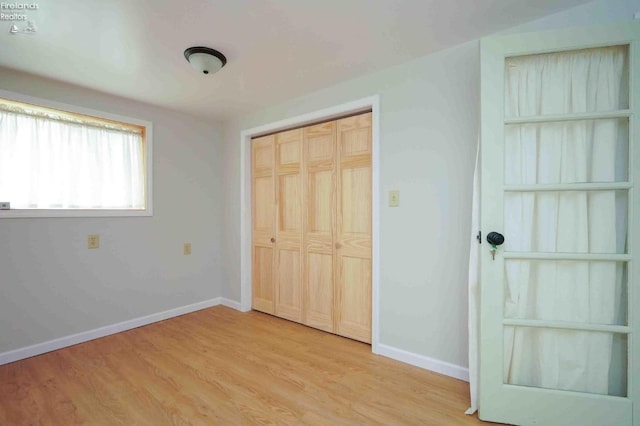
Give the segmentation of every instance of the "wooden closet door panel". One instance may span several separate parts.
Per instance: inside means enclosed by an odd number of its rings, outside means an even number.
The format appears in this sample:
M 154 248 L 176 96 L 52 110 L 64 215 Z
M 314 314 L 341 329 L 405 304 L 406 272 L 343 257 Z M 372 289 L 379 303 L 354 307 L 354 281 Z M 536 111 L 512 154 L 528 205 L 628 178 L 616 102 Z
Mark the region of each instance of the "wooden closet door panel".
M 275 258 L 276 294 L 275 313 L 279 316 L 293 321 L 302 322 L 302 232 L 303 227 L 302 208 L 302 193 L 303 189 L 302 180 L 302 129 L 297 129 L 276 134 L 276 188 L 277 200 Z
M 268 137 L 257 138 L 252 141 L 252 214 L 253 221 L 252 244 L 252 308 L 270 314 L 275 314 L 275 295 L 273 266 L 274 262 L 274 244 L 271 240 L 275 237 L 274 227 L 275 215 L 274 169 L 275 139 L 273 135 Z
M 253 221 L 254 241 L 259 241 L 263 238 L 267 240 L 274 236 L 274 214 L 275 200 L 273 188 L 274 186 L 274 180 L 273 176 L 258 176 L 253 178 L 253 186 L 254 210 Z
M 300 172 L 284 174 L 278 175 L 278 234 L 298 238 L 302 227 L 302 216 L 301 195 L 302 185 Z
M 295 247 L 287 248 L 280 245 L 277 251 L 277 260 L 276 264 L 278 280 L 276 304 L 276 315 L 297 322 L 301 322 L 302 310 L 302 292 L 300 275 L 301 273 L 301 258 L 299 248 Z
M 252 272 L 253 278 L 252 301 L 252 308 L 256 310 L 271 314 L 275 314 L 274 307 L 273 265 L 274 257 L 272 247 L 265 247 L 254 244 L 253 253 L 253 268 Z
M 334 256 L 333 237 L 335 230 L 335 185 L 336 125 L 335 121 L 307 127 L 304 131 L 305 177 L 305 198 L 304 267 L 304 312 L 303 321 L 307 325 L 330 332 L 334 332 Z
M 335 330 L 338 334 L 368 343 L 371 343 L 371 251 L 372 233 L 371 228 L 372 182 L 371 153 L 372 146 L 371 123 L 371 112 L 343 119 L 337 121 L 338 164 L 337 189 L 336 275 L 336 301 Z
M 334 259 L 331 251 L 323 253 L 322 251 L 311 249 L 307 251 L 306 260 L 306 271 L 305 312 L 305 324 L 315 328 L 330 332 L 334 332 L 333 318 L 334 312 L 333 306 L 334 302 L 333 273 L 334 269 L 333 264 Z
M 338 258 L 338 275 L 337 298 L 339 302 L 337 332 L 338 334 L 368 343 L 371 341 L 371 261 L 361 256 L 352 256 L 341 254 Z

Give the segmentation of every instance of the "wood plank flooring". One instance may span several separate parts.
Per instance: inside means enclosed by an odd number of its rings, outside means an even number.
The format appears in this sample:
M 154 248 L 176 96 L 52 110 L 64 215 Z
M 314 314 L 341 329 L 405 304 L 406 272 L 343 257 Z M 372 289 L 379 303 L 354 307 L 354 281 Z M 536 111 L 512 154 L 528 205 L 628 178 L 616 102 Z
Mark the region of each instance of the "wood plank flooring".
M 461 425 L 484 424 L 475 417 L 462 414 L 469 404 L 467 383 L 371 354 L 370 346 L 257 312 L 243 313 L 219 306 L 5 365 L 0 366 L 0 425 L 162 425 L 185 424 L 203 425 L 296 424 L 319 425 L 377 424 L 386 425 Z

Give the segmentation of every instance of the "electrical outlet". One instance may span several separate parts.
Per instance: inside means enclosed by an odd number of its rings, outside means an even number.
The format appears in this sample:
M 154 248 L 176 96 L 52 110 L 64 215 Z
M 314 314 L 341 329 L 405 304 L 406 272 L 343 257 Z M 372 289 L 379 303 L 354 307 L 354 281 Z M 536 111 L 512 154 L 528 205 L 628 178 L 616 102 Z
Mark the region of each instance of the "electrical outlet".
M 183 254 L 186 255 L 191 255 L 191 243 L 184 243 L 183 250 Z
M 0 202 L 0 210 L 9 210 L 10 208 L 10 202 Z
M 393 190 L 389 191 L 389 207 L 399 207 L 399 191 L 397 190 Z
M 95 249 L 99 248 L 100 244 L 100 239 L 99 235 L 95 234 L 88 236 L 88 249 Z

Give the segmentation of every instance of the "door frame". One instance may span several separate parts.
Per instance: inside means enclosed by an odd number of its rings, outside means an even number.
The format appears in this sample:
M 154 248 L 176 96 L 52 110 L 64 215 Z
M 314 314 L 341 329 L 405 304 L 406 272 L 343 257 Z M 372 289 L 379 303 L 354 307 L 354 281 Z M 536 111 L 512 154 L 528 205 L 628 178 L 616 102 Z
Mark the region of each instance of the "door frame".
M 251 310 L 252 298 L 252 219 L 251 198 L 252 190 L 251 167 L 251 139 L 258 136 L 339 118 L 348 115 L 371 110 L 372 116 L 372 258 L 372 353 L 378 353 L 379 339 L 379 294 L 380 272 L 380 156 L 380 118 L 379 95 L 371 96 L 259 126 L 242 130 L 240 136 L 240 179 L 241 233 L 240 231 L 241 273 L 240 311 L 246 312 Z

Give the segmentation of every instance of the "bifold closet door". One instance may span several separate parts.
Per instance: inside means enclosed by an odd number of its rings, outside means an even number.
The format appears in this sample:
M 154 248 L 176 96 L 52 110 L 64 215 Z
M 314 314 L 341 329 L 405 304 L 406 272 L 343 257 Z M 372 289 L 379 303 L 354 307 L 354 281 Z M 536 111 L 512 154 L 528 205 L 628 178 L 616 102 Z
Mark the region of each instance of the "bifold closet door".
M 275 314 L 274 264 L 275 260 L 274 252 L 275 234 L 274 230 L 275 196 L 274 166 L 275 136 L 271 135 L 252 140 L 252 217 L 253 221 L 252 244 L 252 273 L 253 277 L 252 292 L 252 308 L 269 314 Z
M 372 157 L 371 112 L 254 139 L 252 143 L 253 215 L 253 309 L 268 313 L 363 342 L 371 343 L 371 296 L 372 258 L 371 253 Z
M 306 189 L 304 240 L 304 312 L 303 321 L 306 325 L 334 333 L 334 260 L 335 208 L 336 184 L 335 171 L 336 139 L 336 121 L 311 126 L 304 129 L 304 156 L 306 160 L 304 185 Z
M 371 298 L 372 266 L 372 221 L 371 217 L 372 195 L 372 155 L 371 112 L 338 120 L 337 125 L 337 228 L 335 237 L 336 297 L 334 320 L 336 334 L 371 343 L 371 312 L 372 302 Z
M 275 248 L 275 315 L 294 321 L 302 322 L 302 203 L 303 199 L 302 186 L 302 149 L 303 129 L 297 129 L 279 133 L 275 136 L 276 148 L 275 164 L 276 180 L 276 225 Z

